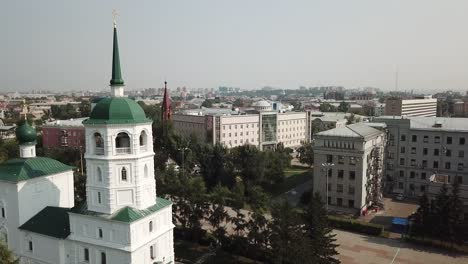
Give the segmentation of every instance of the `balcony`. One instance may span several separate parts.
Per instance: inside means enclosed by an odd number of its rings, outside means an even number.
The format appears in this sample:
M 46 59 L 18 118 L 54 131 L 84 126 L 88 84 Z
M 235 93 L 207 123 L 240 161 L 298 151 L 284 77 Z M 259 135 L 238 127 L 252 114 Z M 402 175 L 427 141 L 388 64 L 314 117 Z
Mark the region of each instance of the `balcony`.
M 121 148 L 116 148 L 116 154 L 119 155 L 131 154 L 131 148 L 129 147 L 123 147 Z
M 102 147 L 96 147 L 94 152 L 96 156 L 97 155 L 104 155 L 104 148 Z

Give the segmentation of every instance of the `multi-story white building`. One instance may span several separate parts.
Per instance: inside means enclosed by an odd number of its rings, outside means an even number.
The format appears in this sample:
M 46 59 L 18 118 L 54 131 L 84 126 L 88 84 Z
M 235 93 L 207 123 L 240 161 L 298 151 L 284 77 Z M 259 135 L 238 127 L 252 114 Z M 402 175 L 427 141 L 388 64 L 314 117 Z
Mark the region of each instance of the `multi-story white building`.
M 369 206 L 374 205 L 380 206 L 382 201 L 381 185 L 381 181 L 383 169 L 383 156 L 385 141 L 385 132 L 371 127 L 363 123 L 358 123 L 321 132 L 315 135 L 314 140 L 314 169 L 313 190 L 320 193 L 329 208 L 335 210 L 346 210 L 342 208 L 348 208 L 354 211 L 365 212 Z
M 435 117 L 437 113 L 437 99 L 433 98 L 430 96 L 425 96 L 422 98 L 409 99 L 395 98 L 390 98 L 386 100 L 385 107 L 385 116 L 416 116 L 431 117 Z
M 377 122 L 382 122 L 387 125 L 388 135 L 385 157 L 386 190 L 403 193 L 409 196 L 417 196 L 434 189 L 431 178 L 438 178 L 438 175 L 447 175 L 447 183 L 459 182 L 463 188 L 468 189 L 468 118 L 417 117 L 383 116 L 373 120 Z M 464 196 L 468 203 L 468 191 Z
M 124 82 L 121 77 L 116 28 L 114 26 L 114 47 L 111 86 L 112 96 L 99 101 L 90 114 L 90 118 L 84 121 L 86 149 L 85 155 L 87 168 L 86 201 L 75 206 L 74 199 L 74 178 L 72 168 L 54 160 L 44 157 L 36 157 L 35 148 L 36 130 L 26 123 L 15 131 L 20 145 L 20 158 L 8 161 L 0 165 L 0 238 L 20 259 L 20 264 L 76 264 L 80 263 L 103 264 L 139 264 L 174 263 L 172 205 L 170 201 L 156 197 L 156 190 L 154 172 L 152 121 L 146 117 L 142 108 L 134 101 L 123 97 Z
M 266 102 L 255 104 L 259 109 L 254 112 L 247 114 L 241 114 L 228 110 L 222 110 L 218 114 L 210 110 L 207 114 L 203 111 L 198 111 L 196 116 L 192 113 L 188 114 L 173 114 L 173 126 L 176 133 L 182 136 L 187 137 L 195 136 L 201 141 L 211 144 L 222 144 L 229 148 L 248 144 L 256 146 L 261 150 L 273 148 L 279 143 L 283 143 L 285 147 L 289 147 L 294 148 L 300 146 L 302 142 L 310 140 L 309 128 L 310 126 L 307 112 L 289 112 L 281 113 L 274 111 L 267 107 Z

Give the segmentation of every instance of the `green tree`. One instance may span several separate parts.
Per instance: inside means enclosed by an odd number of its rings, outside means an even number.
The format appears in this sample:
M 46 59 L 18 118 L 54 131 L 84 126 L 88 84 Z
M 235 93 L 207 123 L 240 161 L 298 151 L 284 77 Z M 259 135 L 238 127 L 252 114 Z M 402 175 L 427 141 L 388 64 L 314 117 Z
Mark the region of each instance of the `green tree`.
M 243 107 L 244 105 L 244 103 L 242 99 L 241 98 L 237 98 L 233 103 L 233 106 L 236 107 Z
M 211 225 L 214 229 L 214 232 L 218 240 L 218 241 L 222 241 L 225 235 L 226 231 L 225 227 L 225 223 L 229 221 L 230 219 L 229 215 L 224 207 L 228 204 L 228 200 L 231 195 L 229 189 L 220 185 L 216 185 L 213 189 L 210 195 L 211 208 L 210 208 L 208 220 Z
M 5 244 L 1 243 L 0 244 L 0 263 L 3 264 L 17 264 L 19 263 L 19 259 L 17 259 L 14 255 L 8 248 Z
M 350 105 L 350 104 L 345 102 L 341 102 L 338 107 L 337 110 L 340 112 L 345 112 L 345 113 L 349 111 Z
M 279 264 L 288 263 L 312 263 L 310 264 L 316 263 L 314 253 L 310 249 L 312 246 L 312 242 L 308 237 L 304 235 L 303 223 L 300 214 L 291 207 L 287 200 L 283 200 L 272 205 L 272 220 L 269 224 L 270 232 L 269 240 L 271 249 L 271 257 L 272 263 Z
M 231 152 L 232 158 L 234 165 L 235 170 L 238 171 L 243 180 L 247 184 L 259 184 L 263 182 L 265 173 L 265 159 L 264 152 L 259 151 L 255 146 L 249 145 L 244 145 L 232 149 Z
M 449 219 L 450 211 L 448 189 L 446 185 L 447 184 L 443 184 L 439 192 L 435 198 L 435 204 L 433 214 L 434 212 L 434 221 L 433 234 L 438 238 L 442 240 L 447 240 L 448 238 L 447 228 L 449 224 Z
M 312 166 L 314 163 L 314 157 L 313 148 L 313 144 L 309 142 L 302 142 L 300 147 L 297 150 L 299 157 L 299 162 Z
M 463 206 L 463 202 L 460 198 L 460 186 L 459 181 L 455 180 L 452 185 L 452 191 L 448 198 L 449 209 L 447 230 L 448 240 L 452 243 L 460 243 L 464 241 L 463 218 L 464 211 Z
M 320 194 L 317 191 L 312 198 L 309 205 L 304 214 L 306 235 L 312 240 L 311 250 L 313 254 L 315 263 L 322 264 L 330 264 L 341 263 L 336 257 L 338 254 L 337 249 L 336 239 L 328 223 L 327 213 L 322 201 Z
M 208 99 L 206 99 L 202 104 L 201 106 L 203 107 L 210 108 L 214 105 L 213 104 L 212 100 Z
M 430 205 L 428 197 L 426 193 L 425 193 L 420 197 L 419 202 L 419 207 L 417 210 L 414 221 L 415 225 L 416 226 L 412 229 L 412 233 L 423 237 L 431 233 L 433 226 L 432 222 L 433 222 L 432 218 Z
M 347 123 L 347 125 L 357 123 L 361 121 L 362 120 L 358 117 L 356 117 L 354 113 L 351 113 L 351 114 L 345 117 L 345 118 L 347 121 L 346 125 Z

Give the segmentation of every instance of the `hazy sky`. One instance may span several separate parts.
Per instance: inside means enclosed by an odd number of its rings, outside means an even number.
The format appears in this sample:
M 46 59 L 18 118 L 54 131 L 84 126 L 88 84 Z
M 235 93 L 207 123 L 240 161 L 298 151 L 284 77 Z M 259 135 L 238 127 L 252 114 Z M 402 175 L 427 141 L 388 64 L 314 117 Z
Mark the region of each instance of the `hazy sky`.
M 250 89 L 268 85 L 285 88 L 295 88 L 299 86 L 340 85 L 350 88 L 354 87 L 373 86 L 387 90 L 395 88 L 395 71 L 398 66 L 400 90 L 433 91 L 439 89 L 468 90 L 468 0 L 462 0 L 296 0 L 211 0 L 95 1 L 3 0 L 0 5 L 0 91 L 36 89 L 67 90 L 108 89 L 111 68 L 112 30 L 112 9 L 117 9 L 120 14 L 118 21 L 119 40 L 123 77 L 129 89 L 160 87 L 166 77 L 170 86 L 205 87 L 232 86 Z

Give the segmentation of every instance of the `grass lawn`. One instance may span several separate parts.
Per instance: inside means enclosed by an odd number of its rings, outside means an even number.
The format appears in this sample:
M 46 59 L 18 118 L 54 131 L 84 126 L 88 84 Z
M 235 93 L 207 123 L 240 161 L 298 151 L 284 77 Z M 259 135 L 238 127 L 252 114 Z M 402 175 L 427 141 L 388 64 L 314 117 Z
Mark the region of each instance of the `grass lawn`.
M 174 244 L 176 260 L 182 263 L 190 264 L 196 261 L 205 254 L 209 252 L 209 247 L 186 241 L 180 240 L 176 240 Z M 253 260 L 242 257 L 241 256 L 233 255 L 219 249 L 214 256 L 208 258 L 204 263 L 210 264 L 211 263 L 216 263 L 231 264 L 237 263 L 244 264 L 257 263 L 261 262 L 254 262 Z
M 277 196 L 294 188 L 295 187 L 313 179 L 313 169 L 306 169 L 302 168 L 301 170 L 294 168 L 285 170 L 285 179 L 283 182 L 274 185 L 270 187 L 266 188 L 266 191 L 270 193 L 273 197 Z

